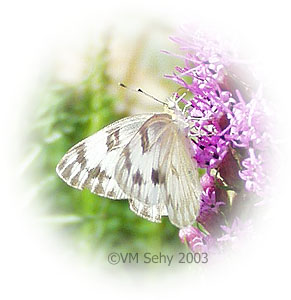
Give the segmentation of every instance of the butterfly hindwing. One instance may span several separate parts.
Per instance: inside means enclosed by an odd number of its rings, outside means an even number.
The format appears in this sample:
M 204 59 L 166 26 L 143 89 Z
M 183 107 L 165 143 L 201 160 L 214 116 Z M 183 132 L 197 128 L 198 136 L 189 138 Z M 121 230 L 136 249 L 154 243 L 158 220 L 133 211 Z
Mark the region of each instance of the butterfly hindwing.
M 180 228 L 193 224 L 198 214 L 200 205 L 201 187 L 198 174 L 196 161 L 192 157 L 192 146 L 189 138 L 184 135 L 177 132 L 177 134 L 173 134 L 172 137 L 168 158 L 160 166 L 161 173 L 167 173 L 166 192 L 167 197 L 165 203 L 171 223 Z
M 127 194 L 120 188 L 115 179 L 114 173 L 116 168 L 117 162 L 124 148 L 140 128 L 153 114 L 150 113 L 124 118 L 111 124 L 89 137 L 83 140 L 70 149 L 61 160 L 57 166 L 56 170 L 59 176 L 69 185 L 76 188 L 81 189 L 87 188 L 93 193 L 113 199 L 128 199 Z

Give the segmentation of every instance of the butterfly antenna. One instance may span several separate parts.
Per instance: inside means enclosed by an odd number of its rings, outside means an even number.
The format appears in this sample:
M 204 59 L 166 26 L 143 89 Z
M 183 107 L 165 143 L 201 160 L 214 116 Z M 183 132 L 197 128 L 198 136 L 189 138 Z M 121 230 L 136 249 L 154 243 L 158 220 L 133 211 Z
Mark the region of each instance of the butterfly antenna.
M 132 92 L 137 92 L 145 95 L 146 96 L 147 96 L 160 103 L 165 105 L 169 105 L 167 103 L 159 99 L 158 99 L 151 95 L 139 88 L 137 89 L 131 89 L 133 88 L 128 87 L 124 84 L 123 83 L 119 83 L 119 87 L 120 86 L 129 90 L 134 91 Z

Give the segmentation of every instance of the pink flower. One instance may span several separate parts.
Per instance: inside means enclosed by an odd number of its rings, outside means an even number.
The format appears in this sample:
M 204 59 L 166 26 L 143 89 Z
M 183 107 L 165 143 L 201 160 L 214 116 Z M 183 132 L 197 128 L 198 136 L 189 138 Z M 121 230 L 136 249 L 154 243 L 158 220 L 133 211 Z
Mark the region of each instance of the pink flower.
M 180 229 L 179 234 L 180 239 L 183 244 L 185 241 L 192 252 L 207 252 L 208 248 L 207 247 L 207 236 L 200 231 L 200 230 L 189 225 L 188 227 L 183 227 L 185 228 Z

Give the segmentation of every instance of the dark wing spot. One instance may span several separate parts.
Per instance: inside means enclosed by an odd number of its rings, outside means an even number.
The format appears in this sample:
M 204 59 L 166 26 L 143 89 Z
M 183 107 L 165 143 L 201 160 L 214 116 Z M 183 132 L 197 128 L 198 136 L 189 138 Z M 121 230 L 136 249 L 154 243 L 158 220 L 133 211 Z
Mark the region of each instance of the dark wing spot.
M 164 184 L 165 182 L 166 175 L 165 177 L 165 175 L 160 173 L 159 170 L 156 170 L 152 169 L 151 179 L 154 184 L 154 185 L 159 184 Z
M 79 177 L 81 173 L 81 171 L 77 173 L 72 179 L 70 183 L 74 186 L 78 186 L 77 185 L 79 181 Z
M 64 179 L 68 179 L 69 178 L 73 167 L 75 163 L 74 161 L 73 163 L 69 164 L 63 171 L 61 174 L 62 175 Z
M 94 190 L 95 193 L 98 194 L 103 194 L 105 193 L 102 183 L 103 185 L 103 182 L 106 177 L 106 173 L 104 170 L 100 172 L 98 178 L 98 183 Z
M 82 147 L 84 148 L 80 148 L 77 152 L 77 156 L 78 155 L 76 159 L 77 162 L 81 164 L 81 169 L 84 169 L 87 163 L 86 156 L 85 158 L 86 152 L 85 147 Z
M 67 164 L 68 158 L 63 158 L 60 163 L 59 163 L 57 167 L 58 171 L 61 171 L 65 166 Z
M 140 173 L 139 168 L 133 176 L 133 184 L 139 184 L 137 185 L 141 186 L 143 179 L 142 181 L 142 177 Z
M 98 180 L 99 180 L 99 184 L 102 184 L 105 178 L 107 177 L 106 174 L 105 170 L 103 170 L 99 173 Z
M 100 166 L 98 165 L 97 167 L 87 172 L 90 174 L 88 176 L 84 182 L 81 188 L 86 187 L 90 188 L 93 180 L 97 177 L 98 177 L 99 174 L 101 170 Z
M 125 167 L 127 168 L 128 172 L 131 170 L 132 164 L 130 158 L 130 151 L 128 147 L 125 147 L 123 151 L 123 153 L 125 157 Z
M 150 147 L 149 142 L 148 132 L 148 128 L 144 127 L 140 130 L 139 134 L 140 132 L 141 138 L 141 142 L 142 152 L 143 154 L 147 152 L 148 151 Z
M 107 140 L 106 143 L 108 149 L 107 150 L 107 151 L 111 151 L 114 148 L 120 144 L 119 135 L 119 129 L 116 130 L 112 133 L 107 136 Z
M 152 181 L 154 184 L 155 185 L 159 183 L 159 174 L 158 170 L 156 170 L 152 169 L 152 173 L 151 177 Z
M 107 196 L 110 197 L 111 197 L 115 198 L 116 196 L 116 194 L 114 190 L 110 190 L 112 191 L 107 192 Z

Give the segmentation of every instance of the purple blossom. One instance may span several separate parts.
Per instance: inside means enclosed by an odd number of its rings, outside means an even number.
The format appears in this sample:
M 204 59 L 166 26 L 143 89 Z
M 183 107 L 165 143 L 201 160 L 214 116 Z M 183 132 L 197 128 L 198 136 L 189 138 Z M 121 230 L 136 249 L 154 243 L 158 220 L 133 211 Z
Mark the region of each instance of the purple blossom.
M 239 100 L 240 101 L 233 106 L 232 114 L 230 120 L 230 126 L 228 134 L 224 137 L 230 141 L 231 141 L 234 147 L 240 147 L 249 148 L 251 144 L 255 148 L 261 150 L 265 149 L 268 138 L 266 131 L 266 126 L 265 117 L 264 113 L 261 108 L 263 105 L 259 98 L 255 98 L 251 99 L 249 103 L 246 104 L 238 90 L 237 95 Z
M 220 191 L 215 185 L 215 178 L 207 173 L 202 176 L 201 180 L 201 184 L 203 189 L 201 196 L 201 201 L 199 213 L 197 220 L 200 223 L 213 235 L 216 230 L 218 224 L 219 227 L 220 222 L 222 222 L 220 211 L 221 206 L 225 205 L 227 197 L 225 191 Z
M 226 154 L 228 150 L 228 143 L 222 139 L 218 136 L 203 136 L 199 137 L 197 141 L 194 141 L 195 158 L 197 162 L 199 167 L 206 168 L 209 173 L 211 169 L 217 168 L 221 162 Z
M 221 225 L 221 229 L 224 231 L 223 235 L 219 238 L 216 240 L 221 243 L 230 242 L 235 242 L 239 239 L 250 234 L 252 231 L 252 222 L 249 220 L 245 222 L 242 222 L 237 216 L 230 227 L 229 226 Z
M 216 201 L 215 185 L 215 181 L 213 176 L 211 176 L 206 173 L 202 176 L 201 180 L 201 184 L 203 188 L 203 191 L 201 197 L 200 215 L 203 215 L 203 213 L 208 212 L 206 213 L 212 212 L 217 214 L 221 205 L 225 205 L 226 204 L 222 201 Z
M 264 172 L 264 167 L 261 155 L 258 155 L 256 158 L 255 152 L 253 148 L 250 148 L 248 152 L 249 152 L 249 157 L 245 159 L 242 161 L 242 165 L 244 168 L 244 170 L 239 172 L 240 177 L 246 182 L 245 185 L 246 189 L 259 195 L 263 195 L 263 193 L 262 186 L 266 184 L 266 175 Z
M 225 205 L 226 204 L 222 201 L 216 201 L 216 195 L 215 190 L 211 188 L 207 188 L 206 191 L 203 191 L 201 197 L 201 203 L 202 201 L 200 208 L 200 215 L 203 215 L 204 212 L 210 213 L 211 212 L 216 214 L 219 212 L 219 208 L 221 205 Z

